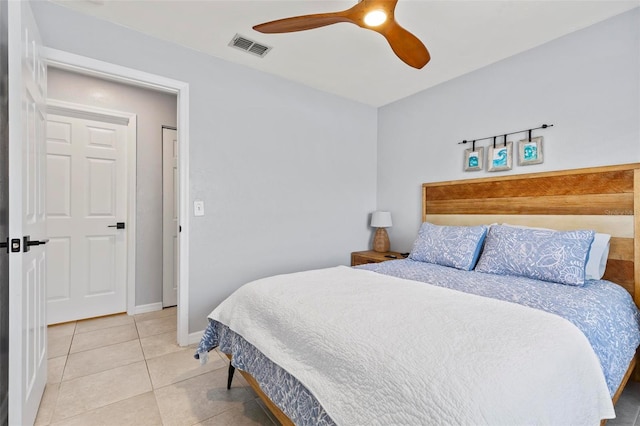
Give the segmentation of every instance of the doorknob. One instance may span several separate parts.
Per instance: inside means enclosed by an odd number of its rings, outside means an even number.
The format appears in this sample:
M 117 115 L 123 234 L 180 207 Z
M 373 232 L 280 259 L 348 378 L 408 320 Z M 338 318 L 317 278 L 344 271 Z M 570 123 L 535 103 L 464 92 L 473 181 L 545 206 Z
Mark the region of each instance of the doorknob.
M 123 222 L 117 222 L 117 224 L 115 225 L 108 225 L 107 227 L 119 229 L 125 229 L 125 223 Z
M 33 246 L 43 245 L 50 241 L 49 240 L 49 239 L 38 240 L 34 240 L 32 241 L 28 235 L 23 237 L 23 243 L 24 241 L 23 247 L 23 251 L 26 252 L 30 251 L 30 247 Z

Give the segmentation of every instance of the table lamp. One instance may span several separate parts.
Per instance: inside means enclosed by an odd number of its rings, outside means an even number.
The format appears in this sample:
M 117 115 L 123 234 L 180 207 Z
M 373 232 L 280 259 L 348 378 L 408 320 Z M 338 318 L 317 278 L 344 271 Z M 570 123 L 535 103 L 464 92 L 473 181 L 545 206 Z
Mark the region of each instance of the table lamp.
M 385 228 L 393 226 L 390 212 L 380 211 L 376 211 L 372 213 L 371 222 L 371 227 L 377 228 L 373 242 L 373 250 L 377 252 L 388 252 L 390 249 L 390 244 L 388 234 Z

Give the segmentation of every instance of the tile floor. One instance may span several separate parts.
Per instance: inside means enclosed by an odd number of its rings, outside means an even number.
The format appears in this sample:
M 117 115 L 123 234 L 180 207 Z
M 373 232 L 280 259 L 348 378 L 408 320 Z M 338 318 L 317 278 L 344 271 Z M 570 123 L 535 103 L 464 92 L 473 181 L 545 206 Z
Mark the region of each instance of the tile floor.
M 616 418 L 608 421 L 606 426 L 640 426 L 640 382 L 636 382 L 630 381 L 623 392 L 616 405 Z
M 277 425 L 241 375 L 235 375 L 231 391 L 226 389 L 228 362 L 222 354 L 212 351 L 207 364 L 202 366 L 193 357 L 195 345 L 183 349 L 176 344 L 176 308 L 132 316 L 117 315 L 52 326 L 48 329 L 49 347 L 48 380 L 35 425 L 76 425 L 81 426 L 104 425 L 239 425 Z
M 277 423 L 241 376 L 236 373 L 231 391 L 226 389 L 228 361 L 221 353 L 211 351 L 208 364 L 202 366 L 192 357 L 195 345 L 183 349 L 176 344 L 176 309 L 168 309 L 134 316 L 118 315 L 75 322 L 49 327 L 48 382 L 35 425 L 75 425 L 82 426 L 105 425 L 200 425 L 204 426 L 225 425 L 273 425 Z M 616 405 L 617 418 L 608 422 L 609 426 L 640 426 L 640 382 L 630 382 Z

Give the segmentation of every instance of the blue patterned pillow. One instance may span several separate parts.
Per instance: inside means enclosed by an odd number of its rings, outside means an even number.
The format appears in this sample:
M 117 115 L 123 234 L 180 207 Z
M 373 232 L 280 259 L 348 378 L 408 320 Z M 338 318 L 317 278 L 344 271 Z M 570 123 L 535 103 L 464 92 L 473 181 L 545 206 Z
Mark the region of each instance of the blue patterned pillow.
M 591 244 L 594 239 L 595 231 L 588 230 L 566 231 L 559 231 L 524 228 L 497 225 L 491 227 L 487 236 L 483 250 L 475 270 L 481 272 L 503 275 L 512 275 L 576 286 L 583 286 L 585 279 L 585 269 Z
M 424 221 L 420 229 L 409 258 L 413 260 L 457 268 L 463 270 L 472 270 L 477 260 L 489 226 L 484 225 L 478 226 L 438 226 Z

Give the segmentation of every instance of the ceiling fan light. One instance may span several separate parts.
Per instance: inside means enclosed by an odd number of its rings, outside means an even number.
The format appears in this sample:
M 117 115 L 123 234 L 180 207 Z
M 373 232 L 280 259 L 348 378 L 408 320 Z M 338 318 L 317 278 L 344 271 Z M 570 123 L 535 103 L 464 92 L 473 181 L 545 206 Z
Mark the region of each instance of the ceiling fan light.
M 369 26 L 374 27 L 378 26 L 382 24 L 386 21 L 387 17 L 386 13 L 380 10 L 372 10 L 365 15 L 364 19 L 365 23 Z

